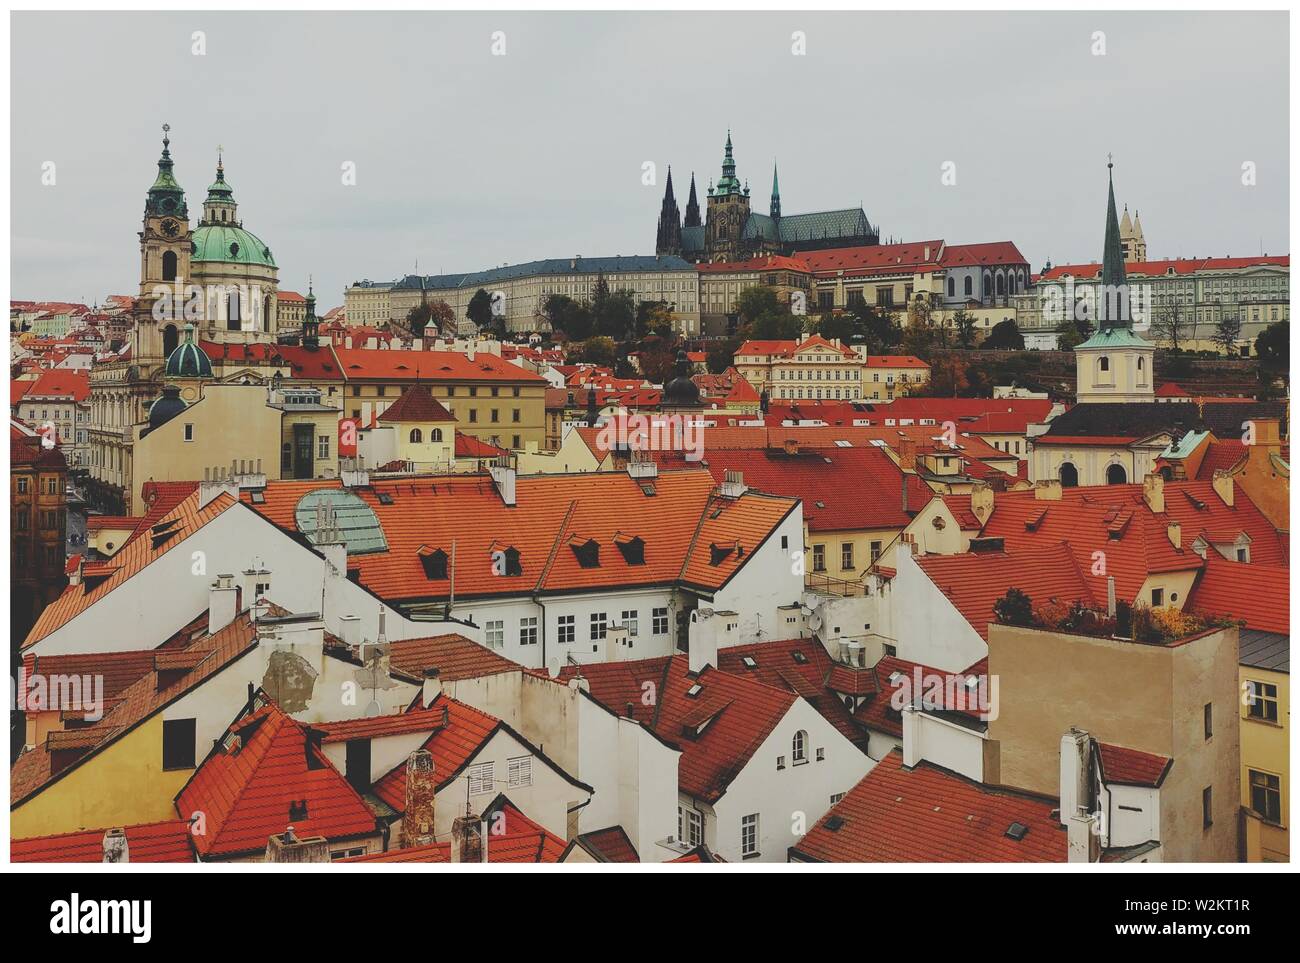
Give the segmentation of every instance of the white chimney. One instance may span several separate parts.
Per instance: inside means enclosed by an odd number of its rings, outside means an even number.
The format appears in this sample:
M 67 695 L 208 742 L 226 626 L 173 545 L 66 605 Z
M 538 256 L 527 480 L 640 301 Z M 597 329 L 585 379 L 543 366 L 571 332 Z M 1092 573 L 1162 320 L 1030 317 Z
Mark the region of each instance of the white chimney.
M 1080 812 L 1089 812 L 1093 808 L 1091 797 L 1091 737 L 1087 731 L 1072 727 L 1061 738 L 1059 759 L 1060 787 L 1060 820 L 1068 828 L 1073 817 Z
M 1113 575 L 1107 577 L 1107 611 L 1109 617 L 1115 617 L 1117 609 L 1116 586 L 1115 577 Z
M 345 615 L 340 617 L 340 637 L 344 644 L 351 648 L 355 648 L 361 644 L 361 620 L 359 616 L 353 615 Z
M 499 458 L 489 468 L 489 472 L 505 505 L 511 507 L 516 506 L 516 470 L 503 458 Z
M 923 758 L 918 738 L 920 715 L 920 710 L 910 703 L 901 710 L 902 724 L 902 734 L 903 766 L 910 768 L 916 766 Z
M 1096 824 L 1098 817 L 1096 813 L 1088 812 L 1080 812 L 1070 817 L 1067 823 L 1068 862 L 1092 863 L 1097 862 L 1100 846 L 1100 839 Z
M 237 616 L 237 599 L 238 591 L 234 585 L 232 574 L 221 574 L 210 584 L 208 615 L 208 634 L 214 634 L 229 625 Z
M 622 625 L 607 627 L 605 642 L 605 661 L 612 662 L 630 658 L 630 634 L 628 629 Z
M 425 708 L 431 707 L 443 690 L 440 675 L 440 669 L 436 667 L 429 667 L 424 670 L 424 675 L 422 691 L 422 703 Z
M 688 628 L 688 669 L 694 673 L 699 673 L 708 665 L 717 666 L 718 638 L 718 617 L 711 608 L 701 608 L 691 612 Z
M 739 498 L 748 490 L 743 478 L 743 473 L 739 470 L 725 470 L 724 479 L 719 490 L 722 497 L 731 498 Z
M 468 361 L 473 362 L 476 356 L 476 341 L 470 341 L 466 347 L 466 356 Z

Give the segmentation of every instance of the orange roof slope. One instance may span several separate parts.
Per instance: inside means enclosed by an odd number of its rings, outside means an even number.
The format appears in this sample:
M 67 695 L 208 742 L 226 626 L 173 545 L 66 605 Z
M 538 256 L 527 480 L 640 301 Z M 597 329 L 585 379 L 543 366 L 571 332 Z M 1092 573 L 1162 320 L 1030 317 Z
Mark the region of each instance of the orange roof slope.
M 1021 549 L 1011 552 L 993 552 L 919 556 L 914 561 L 983 639 L 988 640 L 988 623 L 995 621 L 993 604 L 1011 588 L 1021 588 L 1036 604 L 1053 598 L 1066 605 L 1080 600 L 1092 606 L 1096 602 L 1069 545 L 1058 543 L 1050 546 Z
M 175 863 L 196 861 L 190 824 L 184 820 L 176 819 L 124 827 L 130 863 Z M 103 838 L 108 829 L 104 828 L 40 837 L 11 840 L 11 862 L 97 863 L 103 861 Z
M 1056 800 L 989 788 L 924 761 L 911 770 L 903 768 L 901 751 L 895 749 L 823 816 L 794 849 L 797 855 L 825 862 L 1066 862 L 1068 853 L 1066 832 L 1052 816 Z M 1028 830 L 1019 841 L 1008 835 L 1008 829 L 1016 822 Z
M 431 733 L 421 746 L 432 754 L 438 790 L 449 784 L 502 725 L 496 718 L 441 694 L 429 708 L 406 714 L 420 717 Z M 406 802 L 406 762 L 403 761 L 374 783 L 372 791 L 396 811 L 404 813 Z M 444 707 L 448 721 L 442 723 Z
M 1124 747 L 1097 742 L 1103 781 L 1109 784 L 1128 785 L 1156 788 L 1160 786 L 1173 763 L 1171 758 Z
M 376 818 L 346 779 L 335 769 L 318 746 L 308 745 L 308 729 L 281 711 L 274 703 L 268 702 L 231 724 L 221 744 L 204 761 L 176 797 L 176 810 L 184 819 L 197 812 L 204 814 L 207 832 L 195 836 L 195 844 L 204 857 L 241 855 L 264 851 L 270 835 L 281 833 L 291 824 L 299 837 L 322 836 L 333 841 L 376 833 Z M 306 811 L 293 811 L 303 805 Z
M 426 386 L 422 384 L 416 384 L 407 388 L 398 399 L 379 416 L 378 420 L 382 422 L 398 423 L 403 422 L 450 422 L 456 420 L 439 401 L 433 398 Z
M 107 562 L 101 565 L 84 567 L 82 584 L 68 586 L 61 595 L 44 610 L 23 644 L 25 649 L 60 628 L 175 547 L 208 523 L 236 504 L 231 495 L 223 493 L 203 508 L 199 508 L 198 495 L 193 493 L 164 516 L 160 522 L 144 532 L 150 537 L 133 537 Z
M 416 679 L 423 679 L 426 668 L 437 668 L 442 682 L 448 682 L 517 670 L 520 665 L 494 651 L 459 634 L 451 633 L 437 636 L 390 641 L 390 667 Z
M 1188 610 L 1200 616 L 1223 616 L 1243 620 L 1249 629 L 1289 635 L 1289 566 L 1229 561 L 1213 553 L 1207 553 L 1206 563 L 1184 605 Z
M 466 354 L 445 351 L 403 350 L 384 350 L 336 347 L 332 350 L 346 381 L 397 380 L 432 382 L 490 382 L 547 385 L 545 378 L 491 354 L 479 352 L 472 361 Z
M 386 599 L 442 599 L 448 595 L 450 579 L 430 579 L 421 558 L 440 550 L 450 555 L 456 541 L 456 597 L 467 598 L 638 585 L 671 584 L 680 580 L 715 590 L 725 584 L 752 552 L 796 506 L 795 500 L 752 493 L 731 501 L 714 495 L 714 481 L 706 470 L 662 472 L 647 487 L 622 472 L 518 477 L 516 506 L 506 506 L 487 475 L 441 476 L 374 482 L 370 489 L 353 490 L 375 513 L 386 537 L 387 551 L 349 556 L 349 566 L 358 571 L 360 584 Z M 263 504 L 250 506 L 286 530 L 296 530 L 295 507 L 310 491 L 342 487 L 337 480 L 269 483 Z M 520 574 L 494 574 L 494 553 L 512 549 L 519 552 Z M 734 552 L 713 565 L 709 542 L 741 542 L 744 559 Z M 596 567 L 584 567 L 576 548 L 593 539 L 599 547 Z M 635 537 L 645 543 L 640 562 L 618 547 Z M 380 503 L 381 493 L 391 504 Z

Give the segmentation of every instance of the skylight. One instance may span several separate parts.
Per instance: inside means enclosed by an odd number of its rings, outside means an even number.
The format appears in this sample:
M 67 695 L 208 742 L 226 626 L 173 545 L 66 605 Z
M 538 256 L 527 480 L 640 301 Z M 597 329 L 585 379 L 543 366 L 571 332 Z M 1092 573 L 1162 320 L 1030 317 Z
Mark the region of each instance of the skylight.
M 388 551 L 388 545 L 382 528 L 372 509 L 357 495 L 349 491 L 322 488 L 310 491 L 300 499 L 295 509 L 295 521 L 297 529 L 315 544 L 317 543 L 318 506 L 324 505 L 326 516 L 332 516 L 332 522 L 326 522 L 327 528 L 336 529 L 349 555 Z

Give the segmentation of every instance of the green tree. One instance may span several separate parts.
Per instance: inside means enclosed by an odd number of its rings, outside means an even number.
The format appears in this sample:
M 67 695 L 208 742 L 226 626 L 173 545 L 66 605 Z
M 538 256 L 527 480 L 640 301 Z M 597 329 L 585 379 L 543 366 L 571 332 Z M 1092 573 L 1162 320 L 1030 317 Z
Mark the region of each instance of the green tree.
M 618 357 L 616 343 L 608 337 L 596 336 L 586 340 L 582 345 L 578 355 L 580 361 L 611 369 L 615 367 Z
M 1000 598 L 993 605 L 994 613 L 1000 623 L 1013 626 L 1030 627 L 1034 625 L 1034 618 L 1031 598 L 1019 588 L 1012 587 Z
M 857 320 L 857 331 L 854 338 L 860 335 L 867 352 L 873 354 L 886 354 L 901 344 L 903 333 L 898 324 L 895 314 L 887 309 L 869 305 L 864 302 L 859 302 L 852 311 Z
M 782 311 L 782 306 L 773 288 L 760 285 L 756 285 L 741 291 L 736 300 L 735 309 L 742 325 L 752 325 L 764 314 Z M 788 314 L 788 305 L 784 308 Z
M 952 320 L 958 344 L 963 348 L 970 349 L 976 341 L 976 318 L 963 308 L 954 313 Z
M 591 336 L 593 329 L 590 307 L 563 295 L 555 294 L 547 298 L 542 311 L 554 331 L 562 332 L 572 341 L 584 341 Z
M 980 347 L 989 350 L 1023 350 L 1025 345 L 1024 339 L 1019 330 L 1015 320 L 1007 319 L 995 325 Z
M 1233 315 L 1224 315 L 1216 324 L 1213 341 L 1229 358 L 1236 355 L 1236 343 L 1241 333 L 1242 323 L 1239 316 Z
M 467 318 L 481 331 L 487 330 L 492 322 L 491 297 L 486 290 L 480 288 L 471 298 L 467 307 Z
M 849 344 L 859 331 L 859 326 L 852 315 L 827 313 L 822 315 L 817 323 L 817 333 L 822 337 L 828 340 L 838 339 L 844 344 Z
M 736 338 L 727 338 L 713 341 L 709 343 L 706 354 L 706 362 L 709 372 L 716 374 L 721 374 L 734 364 L 734 356 L 740 345 L 740 340 Z
M 1256 354 L 1261 368 L 1271 379 L 1281 378 L 1289 385 L 1289 321 L 1272 323 L 1256 338 L 1255 345 Z

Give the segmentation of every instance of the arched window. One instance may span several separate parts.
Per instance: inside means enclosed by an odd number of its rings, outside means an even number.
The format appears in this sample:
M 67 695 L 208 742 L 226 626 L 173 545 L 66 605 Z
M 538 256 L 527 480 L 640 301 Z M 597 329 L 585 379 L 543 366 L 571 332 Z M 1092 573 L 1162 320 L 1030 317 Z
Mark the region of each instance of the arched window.
M 1076 467 L 1070 462 L 1063 462 L 1059 469 L 1059 476 L 1061 484 L 1063 488 L 1078 487 L 1078 472 Z
M 177 273 L 177 266 L 178 260 L 175 251 L 168 251 L 164 252 L 162 260 L 162 277 L 164 281 L 172 281 L 176 279 Z
M 1108 356 L 1101 356 L 1098 360 L 1098 368 L 1099 372 L 1109 372 L 1109 360 Z
M 430 442 L 442 442 L 443 438 L 442 428 L 433 428 L 430 432 Z
M 947 279 L 947 294 L 949 298 L 955 297 L 955 278 L 951 277 Z
M 229 294 L 227 300 L 227 330 L 236 331 L 241 330 L 241 312 L 240 299 L 237 291 Z
M 1144 370 L 1144 357 L 1139 356 L 1137 360 L 1137 367 L 1139 371 Z
M 1005 294 L 1005 279 L 1003 275 L 999 273 L 996 277 L 996 292 L 999 296 Z
M 795 764 L 807 761 L 807 734 L 805 730 L 798 730 L 794 735 L 792 741 L 792 760 Z
M 412 443 L 421 443 L 423 439 L 421 430 L 418 428 L 412 428 L 409 434 L 409 441 Z
M 964 295 L 970 297 L 973 293 L 973 278 L 968 274 L 964 279 Z
M 177 327 L 172 324 L 168 324 L 163 329 L 163 356 L 169 358 L 178 346 L 179 340 L 179 335 Z
M 1113 464 L 1107 467 L 1106 476 L 1107 484 L 1116 485 L 1126 484 L 1127 480 L 1126 470 L 1121 464 Z

